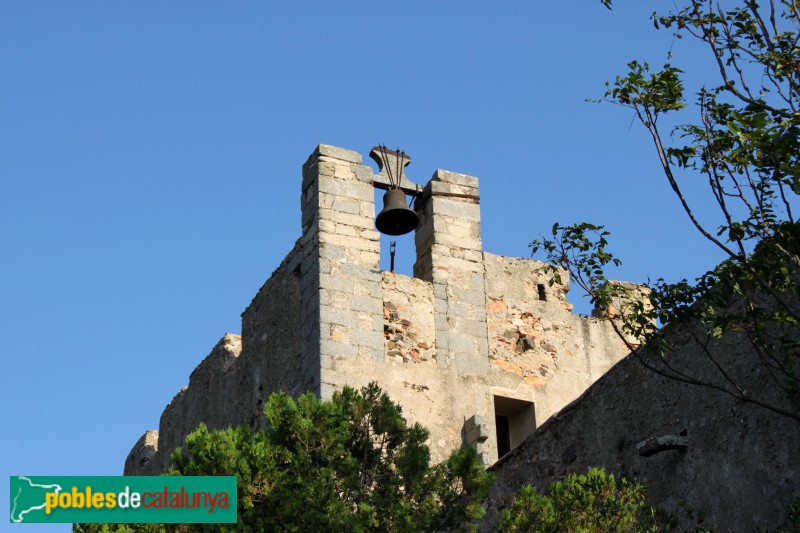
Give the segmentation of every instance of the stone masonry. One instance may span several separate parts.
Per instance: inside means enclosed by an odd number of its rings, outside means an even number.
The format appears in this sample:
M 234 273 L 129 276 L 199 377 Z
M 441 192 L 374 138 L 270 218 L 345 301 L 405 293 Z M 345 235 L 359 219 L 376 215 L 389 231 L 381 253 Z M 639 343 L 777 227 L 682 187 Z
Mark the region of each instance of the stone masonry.
M 227 334 L 190 376 L 189 385 L 178 393 L 162 414 L 158 432 L 148 431 L 134 447 L 126 462 L 125 474 L 163 473 L 169 466 L 169 455 L 201 421 L 213 429 L 243 423 L 263 427 L 263 403 L 272 391 L 283 390 L 295 396 L 309 390 L 326 400 L 345 385 L 359 387 L 375 380 L 403 409 L 406 417 L 429 428 L 432 457 L 440 461 L 454 448 L 473 444 L 488 465 L 521 442 L 527 434 L 581 394 L 628 352 L 607 321 L 573 314 L 566 298 L 569 289 L 567 273 L 561 272 L 562 284 L 551 284 L 552 278 L 541 271 L 542 262 L 489 254 L 482 248 L 479 187 L 477 178 L 438 169 L 424 187 L 410 181 L 403 170 L 400 177 L 401 188 L 412 197 L 420 222 L 415 234 L 417 254 L 413 278 L 379 270 L 380 240 L 375 228 L 375 188 L 386 189 L 390 184 L 384 167 L 375 173 L 356 152 L 319 144 L 303 166 L 301 192 L 301 237 L 242 315 L 242 336 Z M 411 159 L 391 156 L 390 166 L 403 169 Z
M 562 409 L 490 468 L 498 475 L 487 502 L 487 514 L 479 530 L 494 531 L 503 512 L 510 508 L 519 489 L 528 483 L 544 493 L 550 483 L 572 473 L 585 473 L 589 468 L 603 466 L 607 472 L 632 478 L 648 486 L 650 503 L 669 513 L 676 522 L 676 531 L 790 531 L 786 509 L 800 493 L 800 425 L 797 420 L 722 392 L 735 383 L 744 385 L 748 395 L 789 412 L 797 412 L 796 396 L 770 370 L 744 332 L 730 331 L 720 338 L 709 338 L 703 327 L 695 323 L 682 323 L 676 327 L 667 326 L 664 332 L 672 348 L 662 356 L 639 351 L 630 354 L 594 383 L 579 399 Z M 703 387 L 663 376 L 688 375 L 717 388 Z M 786 326 L 794 342 L 800 341 L 800 330 Z

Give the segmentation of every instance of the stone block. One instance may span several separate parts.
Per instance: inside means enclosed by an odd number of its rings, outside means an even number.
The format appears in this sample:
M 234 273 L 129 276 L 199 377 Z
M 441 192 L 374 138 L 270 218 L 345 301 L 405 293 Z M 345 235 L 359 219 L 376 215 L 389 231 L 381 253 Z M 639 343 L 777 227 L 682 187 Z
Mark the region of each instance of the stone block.
M 374 175 L 373 170 L 369 167 L 365 165 L 357 165 L 354 170 L 356 179 L 360 181 L 371 185 Z M 372 187 L 369 188 L 372 189 Z
M 464 425 L 465 435 L 465 440 L 467 444 L 473 445 L 485 442 L 490 436 L 490 429 L 488 425 L 484 423 L 483 418 L 479 415 L 473 415 L 466 420 Z
M 383 327 L 383 317 L 370 314 L 362 313 L 357 314 L 358 325 L 359 329 L 380 331 Z
M 334 171 L 334 176 L 338 179 L 346 180 L 347 181 L 356 182 L 355 174 L 353 164 L 337 164 Z
M 375 351 L 384 352 L 385 340 L 383 334 L 382 328 L 379 330 L 356 330 L 352 332 L 350 337 L 353 344 L 365 347 Z
M 451 331 L 449 335 L 449 350 L 455 352 L 472 353 L 476 352 L 477 337 L 475 336 L 460 332 Z M 479 334 L 481 332 L 475 332 Z
M 309 274 L 315 272 L 318 276 L 319 268 L 319 262 L 318 258 L 313 255 L 308 255 L 302 259 L 300 265 L 301 273 L 305 274 Z
M 460 352 L 453 350 L 451 350 L 454 361 L 454 365 L 457 370 L 466 374 L 486 374 L 489 370 L 489 361 L 487 357 L 480 355 L 474 351 L 470 352 Z
M 334 264 L 340 263 L 346 260 L 347 254 L 347 248 L 342 246 L 335 245 L 327 243 L 321 243 L 319 246 L 319 256 L 320 272 L 331 272 L 331 265 Z M 322 264 L 326 264 L 326 268 L 322 268 Z
M 361 201 L 359 204 L 359 214 L 370 219 L 374 219 L 376 216 L 376 207 L 374 201 Z
M 310 159 L 315 159 L 320 156 L 328 157 L 361 165 L 363 159 L 361 155 L 357 152 L 325 144 L 319 144 L 310 157 Z
M 468 290 L 477 291 L 481 293 L 485 293 L 485 282 L 482 270 L 478 272 L 463 270 L 452 270 L 449 285 L 454 286 L 463 290 Z
M 380 284 L 374 283 L 365 283 L 357 282 L 354 287 L 353 294 L 356 295 L 364 295 L 379 299 L 383 298 L 383 290 Z
M 319 242 L 341 246 L 352 249 L 374 252 L 378 253 L 381 250 L 378 242 L 361 239 L 357 237 L 351 237 L 324 232 L 319 234 Z
M 320 353 L 322 357 L 358 357 L 358 348 L 354 344 L 347 342 L 339 342 L 329 339 L 324 338 L 320 340 Z
M 466 201 L 461 201 L 457 198 L 445 197 L 433 197 L 433 217 L 437 217 L 442 215 L 452 217 L 458 219 L 466 220 L 479 223 L 481 219 L 479 204 Z
M 336 213 L 343 213 L 365 216 L 360 213 L 360 202 L 354 198 L 340 197 L 335 197 L 330 208 Z M 320 193 L 321 196 L 327 193 Z
M 355 281 L 351 278 L 343 276 L 331 275 L 320 276 L 320 287 L 323 289 L 330 289 L 344 293 L 353 293 L 355 286 Z
M 318 211 L 318 215 L 321 220 L 328 220 L 338 224 L 343 224 L 353 226 L 360 229 L 367 230 L 372 230 L 374 227 L 374 220 L 368 217 L 361 216 L 360 214 L 350 214 L 339 212 L 337 212 L 327 208 L 320 208 Z
M 334 233 L 345 236 L 352 237 L 356 237 L 361 238 L 358 229 L 353 226 L 342 224 L 335 224 Z
M 437 232 L 434 236 L 434 243 L 443 246 L 440 253 L 444 251 L 443 255 L 459 258 L 464 258 L 463 250 L 479 250 L 481 246 L 481 241 L 480 236 L 474 237 L 470 235 L 466 235 L 460 236 L 453 234 L 441 232 Z M 459 249 L 460 254 L 453 254 L 449 248 Z
M 303 209 L 301 215 L 301 225 L 304 233 L 308 230 L 313 228 L 315 220 L 317 220 L 319 215 L 318 210 L 315 202 L 314 206 Z
M 478 180 L 476 177 L 444 170 L 438 168 L 433 175 L 432 180 L 437 180 L 442 182 L 465 186 L 478 189 Z
M 301 186 L 301 206 L 307 205 L 310 199 L 319 192 L 319 176 L 316 171 L 307 173 L 303 178 Z
M 353 295 L 350 297 L 349 308 L 350 309 L 355 312 L 372 312 L 378 314 L 383 314 L 383 303 L 381 299 L 362 295 Z
M 447 312 L 448 316 L 459 318 L 474 319 L 478 318 L 479 314 L 482 313 L 485 317 L 485 307 L 481 306 L 480 307 L 453 301 L 448 301 Z
M 374 190 L 371 186 L 361 183 L 357 183 L 333 179 L 322 179 L 318 181 L 318 190 L 321 192 L 354 199 L 360 201 L 366 201 L 373 202 L 374 198 Z
M 303 234 L 301 235 L 300 242 L 303 256 L 315 255 L 317 242 L 318 242 L 318 229 L 315 224 L 308 227 L 304 227 Z
M 346 251 L 347 259 L 347 263 L 367 267 L 377 272 L 379 267 L 380 254 L 378 250 L 367 250 L 367 251 L 355 249 L 349 249 Z
M 334 342 L 347 343 L 352 343 L 352 331 L 348 328 L 339 324 L 329 324 L 328 327 L 329 333 L 328 338 Z
M 428 188 L 428 191 L 431 196 L 459 195 L 463 195 L 465 196 L 464 200 L 475 202 L 479 201 L 478 197 L 479 193 L 477 188 L 438 181 L 431 181 Z M 450 196 L 453 198 L 457 198 L 457 196 Z
M 322 231 L 332 233 L 337 233 L 336 228 L 337 224 L 333 220 L 329 219 L 320 219 L 318 223 L 318 227 L 319 231 Z
M 317 199 L 316 204 L 318 208 L 323 208 L 332 209 L 334 201 L 340 196 L 336 196 L 338 195 L 322 192 L 317 193 Z
M 319 288 L 319 302 L 320 306 L 327 306 L 342 309 L 348 309 L 350 297 L 350 293 L 337 291 L 336 290 Z
M 415 244 L 418 250 L 425 247 L 426 241 L 432 241 L 434 232 L 434 228 L 432 222 L 427 224 L 420 224 L 417 228 L 415 232 Z
M 416 278 L 428 282 L 432 282 L 432 271 L 430 263 L 427 261 L 422 262 L 418 261 L 413 265 L 413 273 Z
M 347 263 L 343 263 L 339 265 L 339 271 L 341 275 L 346 276 L 352 279 L 357 280 L 374 283 L 379 286 L 381 282 L 381 273 L 378 271 L 363 265 Z
M 367 240 L 379 242 L 380 238 L 380 233 L 373 229 L 361 229 L 358 234 L 360 238 L 367 239 Z
M 447 247 L 440 245 L 435 245 L 432 250 L 432 260 L 434 269 L 461 270 L 470 272 L 483 273 L 483 264 L 450 257 L 450 255 Z M 436 249 L 441 246 L 441 248 Z
M 357 315 L 346 310 L 325 306 L 319 309 L 319 317 L 320 323 L 326 325 L 337 324 L 354 330 L 361 329 L 362 324 Z
M 467 288 L 463 288 L 451 283 L 450 286 L 450 291 L 451 299 L 458 302 L 476 306 L 485 306 L 486 302 L 485 293 L 480 290 L 476 290 L 471 287 Z

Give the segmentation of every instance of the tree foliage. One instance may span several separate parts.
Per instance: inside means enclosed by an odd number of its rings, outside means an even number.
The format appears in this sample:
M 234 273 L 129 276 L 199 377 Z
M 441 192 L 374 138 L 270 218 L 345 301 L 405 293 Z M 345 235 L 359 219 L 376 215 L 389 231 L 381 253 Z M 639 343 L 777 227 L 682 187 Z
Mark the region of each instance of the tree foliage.
M 418 424 L 409 425 L 396 404 L 373 383 L 357 391 L 347 386 L 329 401 L 321 401 L 309 392 L 295 401 L 283 392 L 271 395 L 265 407 L 270 428 L 254 432 L 245 426 L 210 432 L 203 424 L 186 439 L 186 451 L 179 449 L 173 453 L 174 468 L 170 475 L 236 475 L 238 479 L 238 524 L 79 526 L 75 530 L 84 532 L 227 531 L 428 531 L 465 528 L 470 521 L 484 515 L 481 505 L 493 481 L 471 447 L 457 450 L 443 463 L 431 467 L 429 449 L 425 443 L 429 432 Z
M 622 338 L 639 337 L 649 352 L 665 356 L 651 368 L 674 379 L 711 388 L 800 421 L 800 349 L 797 332 L 800 315 L 800 227 L 793 214 L 800 192 L 800 10 L 797 0 L 771 1 L 762 5 L 753 0 L 725 2 L 694 0 L 677 5 L 672 13 L 652 16 L 655 27 L 698 41 L 707 50 L 716 68 L 717 80 L 702 88 L 694 99 L 695 122 L 680 125 L 667 135 L 659 122 L 666 114 L 687 113 L 681 70 L 670 63 L 655 71 L 646 62 L 630 61 L 627 73 L 608 85 L 603 100 L 630 109 L 652 138 L 663 174 L 689 220 L 710 245 L 724 252 L 725 261 L 696 279 L 671 282 L 660 279 L 651 284 L 650 302 L 628 300 L 622 323 Z M 606 279 L 606 265 L 620 263 L 607 250 L 607 232 L 597 224 L 554 225 L 551 236 L 531 242 L 534 253 L 543 250 L 550 262 L 569 271 L 601 311 L 625 296 L 625 288 Z M 742 335 L 752 347 L 760 368 L 787 394 L 788 402 L 766 397 L 748 389 L 708 349 L 709 343 L 727 334 Z M 690 374 L 669 364 L 669 346 L 659 326 L 689 322 L 702 326 L 703 333 L 694 338 L 718 373 L 711 379 Z M 682 180 L 700 178 L 707 184 L 708 199 L 697 211 L 684 194 Z M 716 222 L 705 223 L 710 212 L 718 215 Z
M 548 489 L 548 495 L 540 495 L 532 485 L 524 486 L 517 495 L 511 509 L 506 511 L 498 525 L 498 531 L 505 533 L 528 532 L 545 533 L 568 532 L 598 533 L 653 532 L 662 531 L 664 525 L 655 509 L 648 504 L 647 489 L 636 481 L 631 481 L 623 477 L 617 478 L 601 469 L 593 468 L 586 474 L 571 474 L 563 480 L 551 483 Z

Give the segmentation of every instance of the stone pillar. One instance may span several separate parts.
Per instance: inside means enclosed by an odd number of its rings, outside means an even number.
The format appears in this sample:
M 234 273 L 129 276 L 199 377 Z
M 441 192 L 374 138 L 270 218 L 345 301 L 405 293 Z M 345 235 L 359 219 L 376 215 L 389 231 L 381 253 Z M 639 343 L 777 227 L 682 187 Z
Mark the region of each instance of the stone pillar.
M 462 439 L 465 444 L 474 447 L 478 455 L 479 460 L 484 464 L 489 464 L 489 458 L 492 453 L 496 454 L 496 451 L 492 451 L 486 443 L 492 433 L 493 427 L 486 424 L 481 416 L 476 414 L 468 418 L 466 416 L 462 432 Z
M 454 366 L 458 371 L 468 373 L 482 373 L 488 371 L 488 341 L 483 257 L 481 237 L 478 180 L 474 177 L 438 169 L 414 205 L 421 220 L 415 235 L 417 258 L 414 268 L 414 276 L 433 283 L 437 364 L 445 366 Z
M 326 372 L 339 358 L 359 358 L 384 361 L 383 304 L 381 277 L 379 266 L 379 234 L 374 229 L 375 207 L 371 168 L 361 165 L 362 157 L 355 152 L 326 145 L 318 145 L 303 167 L 302 201 L 302 227 L 301 300 L 304 329 L 301 343 L 305 360 L 319 360 L 318 393 L 322 399 L 329 399 L 339 384 L 326 379 Z

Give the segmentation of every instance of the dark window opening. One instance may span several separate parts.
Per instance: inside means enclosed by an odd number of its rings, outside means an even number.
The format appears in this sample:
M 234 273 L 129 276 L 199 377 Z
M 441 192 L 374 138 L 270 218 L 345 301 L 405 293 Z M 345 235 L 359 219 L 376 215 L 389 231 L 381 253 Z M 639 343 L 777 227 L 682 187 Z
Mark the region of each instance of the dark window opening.
M 494 395 L 496 441 L 499 458 L 508 453 L 519 444 L 536 428 L 534 403 L 528 401 Z
M 538 293 L 538 297 L 540 301 L 547 301 L 547 299 L 545 289 L 545 285 L 543 284 L 537 284 Z
M 508 417 L 500 415 L 495 415 L 497 438 L 498 458 L 503 456 L 509 452 L 511 448 Z

